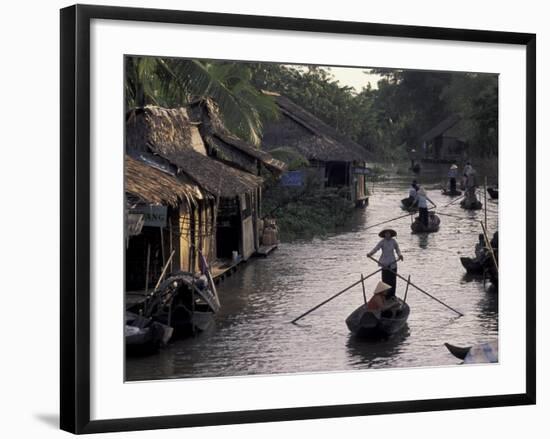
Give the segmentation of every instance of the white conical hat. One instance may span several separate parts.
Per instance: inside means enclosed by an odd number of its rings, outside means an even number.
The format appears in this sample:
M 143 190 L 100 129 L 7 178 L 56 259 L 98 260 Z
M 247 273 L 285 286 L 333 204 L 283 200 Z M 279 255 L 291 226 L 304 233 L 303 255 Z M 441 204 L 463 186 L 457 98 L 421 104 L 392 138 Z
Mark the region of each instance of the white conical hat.
M 385 292 L 393 287 L 387 284 L 382 281 L 380 281 L 377 285 L 375 290 L 373 294 L 377 294 Z

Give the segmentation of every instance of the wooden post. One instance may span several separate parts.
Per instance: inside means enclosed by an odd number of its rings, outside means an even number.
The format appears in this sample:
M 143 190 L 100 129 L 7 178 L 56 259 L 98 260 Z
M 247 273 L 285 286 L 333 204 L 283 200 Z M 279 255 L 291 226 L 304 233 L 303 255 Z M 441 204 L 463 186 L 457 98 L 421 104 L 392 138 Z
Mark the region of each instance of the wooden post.
M 148 291 L 149 280 L 150 260 L 150 254 L 151 246 L 149 242 L 148 243 L 147 250 L 146 269 L 145 291 L 146 295 Z
M 365 290 L 364 277 L 362 273 L 361 272 L 361 277 L 362 289 L 365 306 L 367 303 L 366 292 Z
M 172 254 L 173 246 L 172 239 L 173 241 L 172 228 L 172 222 L 170 218 L 169 220 L 169 248 L 170 254 Z M 173 258 L 170 263 L 170 271 L 173 272 Z
M 487 178 L 485 175 L 484 184 L 484 215 L 485 227 L 487 230 Z
M 160 227 L 161 246 L 162 261 L 164 267 L 165 261 L 164 242 L 163 231 L 163 227 Z

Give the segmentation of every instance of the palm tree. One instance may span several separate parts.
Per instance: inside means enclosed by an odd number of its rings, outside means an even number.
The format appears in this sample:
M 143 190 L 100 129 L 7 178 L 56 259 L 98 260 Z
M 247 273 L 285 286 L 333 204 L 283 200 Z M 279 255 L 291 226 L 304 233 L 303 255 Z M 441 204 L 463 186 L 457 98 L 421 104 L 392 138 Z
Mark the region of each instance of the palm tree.
M 186 105 L 192 100 L 209 97 L 216 103 L 221 117 L 227 129 L 239 137 L 249 141 L 255 145 L 259 145 L 264 121 L 278 117 L 278 108 L 273 98 L 262 93 L 252 84 L 252 73 L 248 65 L 242 63 L 170 58 L 148 58 L 140 57 L 127 64 L 127 104 L 141 105 L 150 103 L 170 107 Z

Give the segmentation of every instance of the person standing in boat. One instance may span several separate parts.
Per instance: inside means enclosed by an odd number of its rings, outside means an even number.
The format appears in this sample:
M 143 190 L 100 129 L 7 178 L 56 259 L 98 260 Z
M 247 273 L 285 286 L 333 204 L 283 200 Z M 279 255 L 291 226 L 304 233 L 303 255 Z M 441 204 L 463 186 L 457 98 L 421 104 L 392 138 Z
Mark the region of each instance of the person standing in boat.
M 426 227 L 430 226 L 429 225 L 429 218 L 427 202 L 428 201 L 435 206 L 435 203 L 428 197 L 426 192 L 423 187 L 419 187 L 417 191 L 415 201 L 413 202 L 413 206 L 416 205 L 418 206 L 420 222 Z
M 415 200 L 418 187 L 417 182 L 416 180 L 413 180 L 409 189 L 409 196 L 406 203 L 405 207 L 410 207 L 414 201 Z
M 449 182 L 450 191 L 453 195 L 456 191 L 456 180 L 458 173 L 458 166 L 454 163 L 453 163 L 450 168 L 448 172 L 448 176 Z
M 390 286 L 391 288 L 386 295 L 388 297 L 394 297 L 395 293 L 397 273 L 397 261 L 399 260 L 404 261 L 398 243 L 394 238 L 398 235 L 394 229 L 384 229 L 378 234 L 383 239 L 367 254 L 368 258 L 375 254 L 377 251 L 382 250 L 381 256 L 379 259 L 379 264 L 382 268 L 382 282 Z
M 462 187 L 465 188 L 466 188 L 467 181 L 468 177 L 473 171 L 474 170 L 472 166 L 470 161 L 467 161 L 467 162 L 463 170 Z

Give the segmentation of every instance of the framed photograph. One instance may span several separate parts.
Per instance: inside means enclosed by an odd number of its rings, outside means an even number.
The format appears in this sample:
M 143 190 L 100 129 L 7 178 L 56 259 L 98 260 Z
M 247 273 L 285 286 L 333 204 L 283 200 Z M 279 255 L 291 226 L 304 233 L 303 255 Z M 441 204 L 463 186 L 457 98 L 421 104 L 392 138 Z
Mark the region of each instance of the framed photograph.
M 243 15 L 76 5 L 61 11 L 61 428 L 73 434 L 535 404 L 535 252 L 535 63 L 535 34 Z

